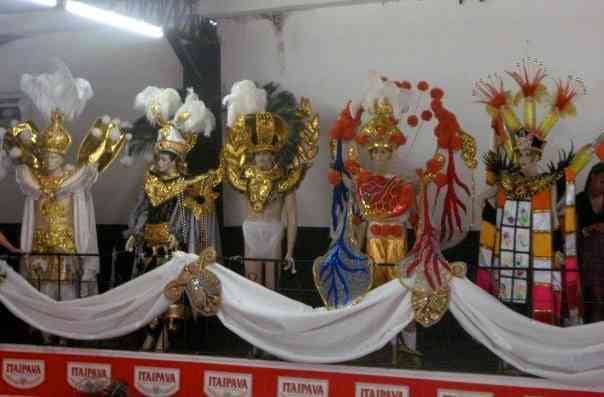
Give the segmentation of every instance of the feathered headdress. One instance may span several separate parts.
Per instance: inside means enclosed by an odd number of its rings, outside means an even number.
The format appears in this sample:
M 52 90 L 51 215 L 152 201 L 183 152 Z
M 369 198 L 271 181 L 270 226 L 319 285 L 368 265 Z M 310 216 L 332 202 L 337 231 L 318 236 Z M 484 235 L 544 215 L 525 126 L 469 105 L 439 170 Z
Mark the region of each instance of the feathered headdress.
M 275 112 L 267 111 L 268 101 L 267 90 L 257 87 L 253 81 L 245 80 L 234 84 L 230 94 L 224 97 L 223 104 L 227 106 L 227 125 L 230 130 L 240 132 L 246 141 L 247 151 L 254 153 L 266 151 L 277 153 L 287 144 L 290 127 L 285 119 Z
M 45 132 L 38 137 L 36 147 L 41 151 L 47 151 L 66 154 L 71 144 L 72 140 L 70 133 L 63 125 L 63 121 L 70 121 L 81 114 L 87 103 L 93 97 L 93 91 L 89 82 L 81 78 L 74 78 L 68 68 L 62 61 L 56 59 L 53 61 L 55 70 L 53 73 L 46 73 L 35 76 L 28 74 L 22 76 L 20 85 L 23 92 L 27 95 L 44 118 L 50 125 Z
M 192 88 L 188 89 L 184 105 L 177 91 L 171 88 L 147 87 L 137 95 L 135 99 L 134 108 L 144 113 L 149 123 L 153 126 L 158 127 L 158 135 L 156 145 L 156 151 L 167 151 L 173 153 L 183 160 L 196 143 L 198 134 L 203 133 L 206 137 L 210 135 L 215 126 L 215 118 L 212 113 L 199 98 Z
M 505 88 L 503 79 L 497 75 L 491 76 L 487 79 L 482 79 L 475 84 L 474 95 L 479 98 L 479 102 L 485 104 L 487 113 L 491 116 L 492 120 L 491 124 L 495 134 L 495 142 L 497 147 L 502 147 L 510 161 L 516 163 L 519 152 L 529 150 L 540 158 L 549 134 L 558 121 L 562 118 L 576 115 L 575 101 L 586 93 L 585 85 L 581 79 L 570 75 L 565 79 L 556 79 L 552 92 L 548 91 L 544 81 L 548 74 L 542 62 L 532 58 L 526 58 L 517 64 L 515 71 L 505 71 L 517 84 L 519 88 L 516 94 Z M 537 124 L 537 105 L 541 105 L 545 110 L 545 116 Z M 514 108 L 521 103 L 523 108 L 523 116 L 521 121 Z

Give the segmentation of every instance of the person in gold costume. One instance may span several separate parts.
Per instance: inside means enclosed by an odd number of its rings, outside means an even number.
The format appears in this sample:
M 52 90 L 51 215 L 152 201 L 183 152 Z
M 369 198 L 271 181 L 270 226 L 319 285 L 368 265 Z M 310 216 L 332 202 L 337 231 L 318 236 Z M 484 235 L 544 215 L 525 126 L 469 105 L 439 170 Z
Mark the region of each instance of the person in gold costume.
M 285 92 L 275 94 L 277 87 L 273 85 L 266 86 L 267 90 L 258 88 L 251 80 L 235 83 L 231 92 L 223 101 L 228 104 L 228 136 L 223 152 L 227 179 L 236 190 L 246 195 L 248 206 L 247 217 L 243 225 L 246 258 L 283 259 L 281 246 L 284 235 L 283 217 L 286 221 L 287 250 L 284 257 L 290 267 L 294 266 L 293 257 L 297 231 L 297 220 L 295 190 L 303 179 L 318 151 L 317 145 L 319 135 L 318 116 L 312 113 L 309 101 L 303 98 L 297 105 L 294 96 Z M 245 276 L 270 288 L 275 288 L 275 262 L 245 261 Z
M 118 120 L 112 120 L 107 116 L 96 120 L 81 144 L 77 156 L 79 163 L 77 167 L 63 164 L 72 142 L 72 138 L 64 123 L 80 115 L 93 93 L 88 81 L 73 77 L 65 65 L 57 61 L 55 73 L 35 76 L 23 75 L 20 88 L 27 94 L 50 125 L 41 133 L 32 122 L 18 122 L 5 136 L 4 146 L 16 163 L 16 176 L 18 185 L 25 196 L 25 205 L 21 233 L 21 251 L 25 253 L 44 254 L 25 257 L 21 267 L 22 274 L 43 293 L 54 299 L 66 300 L 89 296 L 97 293 L 96 276 L 99 270 L 98 249 L 94 207 L 90 190 L 101 172 L 118 156 L 125 139 Z M 60 254 L 92 254 L 92 256 L 61 256 Z M 45 340 L 49 342 L 49 336 L 44 334 Z
M 220 239 L 215 211 L 215 199 L 219 196 L 213 189 L 222 182 L 223 171 L 222 167 L 200 175 L 190 175 L 187 170 L 186 156 L 196 143 L 199 132 L 209 136 L 215 125 L 214 115 L 190 88 L 183 104 L 177 90 L 148 87 L 136 96 L 135 108 L 145 113 L 149 123 L 159 129 L 154 151 L 154 159 L 145 176 L 143 192 L 130 218 L 127 238 L 126 249 L 135 253 L 135 261 L 132 275 L 135 277 L 152 270 L 168 261 L 176 249 L 197 254 L 210 247 L 220 250 Z M 165 315 L 153 321 L 148 328 L 148 333 L 143 346 L 144 350 L 165 350 L 168 346 L 167 332 L 177 331 L 176 320 L 184 319 L 185 305 L 173 304 Z

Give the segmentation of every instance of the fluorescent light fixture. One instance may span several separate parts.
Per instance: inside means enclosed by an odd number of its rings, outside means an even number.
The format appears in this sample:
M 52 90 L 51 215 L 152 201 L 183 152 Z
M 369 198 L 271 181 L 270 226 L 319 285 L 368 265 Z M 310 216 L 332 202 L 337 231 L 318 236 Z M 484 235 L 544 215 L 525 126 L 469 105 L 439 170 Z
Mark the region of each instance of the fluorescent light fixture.
M 56 7 L 58 3 L 58 1 L 56 0 L 27 0 L 28 2 L 33 3 L 39 5 L 51 7 Z
M 217 24 L 218 24 L 216 20 L 212 19 L 209 19 L 209 23 L 213 26 L 217 26 Z
M 81 1 L 67 0 L 65 3 L 65 9 L 69 12 L 77 15 L 86 18 L 121 29 L 155 38 L 161 38 L 164 34 L 162 28 L 148 23 L 107 10 L 92 6 Z

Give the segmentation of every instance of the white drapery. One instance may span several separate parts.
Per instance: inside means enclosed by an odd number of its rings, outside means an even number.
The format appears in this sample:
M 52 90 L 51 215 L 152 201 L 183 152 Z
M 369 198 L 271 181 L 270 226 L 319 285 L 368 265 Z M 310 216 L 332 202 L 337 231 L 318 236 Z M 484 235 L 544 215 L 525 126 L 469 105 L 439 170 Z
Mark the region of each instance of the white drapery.
M 381 348 L 414 318 L 409 293 L 398 281 L 394 280 L 372 291 L 358 304 L 335 310 L 316 309 L 285 297 L 254 283 L 215 263 L 208 268 L 220 278 L 223 288 L 223 302 L 217 315 L 225 326 L 247 341 L 276 356 L 293 361 L 319 363 L 334 363 L 359 358 Z M 588 386 L 604 386 L 604 323 L 565 328 L 556 327 L 537 322 L 513 312 L 466 279 L 453 279 L 451 287 L 450 310 L 467 332 L 497 355 L 525 372 L 568 384 Z M 6 279 L 0 283 L 0 301 L 22 320 L 46 332 L 73 339 L 100 339 L 120 336 L 138 329 L 167 309 L 170 303 L 163 295 L 163 287 L 178 275 L 185 265 L 197 259 L 195 255 L 178 253 L 172 260 L 159 268 L 102 295 L 72 301 L 56 302 L 39 293 L 7 265 L 0 261 L 0 271 L 6 274 Z

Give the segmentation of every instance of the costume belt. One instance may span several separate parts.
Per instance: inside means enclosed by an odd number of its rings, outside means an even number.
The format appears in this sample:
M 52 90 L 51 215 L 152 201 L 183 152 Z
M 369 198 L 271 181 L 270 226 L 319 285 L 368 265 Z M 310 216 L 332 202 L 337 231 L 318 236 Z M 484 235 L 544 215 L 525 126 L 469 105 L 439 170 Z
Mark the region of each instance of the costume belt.
M 158 224 L 149 224 L 145 225 L 144 230 L 144 239 L 147 244 L 152 247 L 160 246 L 164 245 L 169 246 L 174 240 L 174 236 L 170 233 L 169 223 L 162 223 Z

